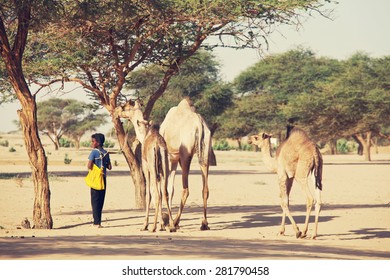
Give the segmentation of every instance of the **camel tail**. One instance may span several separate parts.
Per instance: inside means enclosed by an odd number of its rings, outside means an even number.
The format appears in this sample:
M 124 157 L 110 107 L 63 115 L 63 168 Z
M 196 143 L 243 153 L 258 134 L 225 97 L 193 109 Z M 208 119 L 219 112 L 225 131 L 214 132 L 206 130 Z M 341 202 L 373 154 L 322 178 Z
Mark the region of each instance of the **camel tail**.
M 210 134 L 210 132 L 205 129 L 203 120 L 200 117 L 200 123 L 197 128 L 195 136 L 196 140 L 196 144 L 197 154 L 200 166 L 201 165 L 207 165 L 209 160 L 209 152 L 210 146 L 208 134 Z
M 169 168 L 168 163 L 168 154 L 166 149 L 162 148 L 160 148 L 160 156 L 161 166 L 162 182 L 163 186 L 162 184 L 163 189 L 161 189 L 165 192 L 167 192 L 168 178 L 168 172 Z M 167 193 L 164 194 L 168 195 Z
M 313 169 L 315 178 L 315 187 L 322 191 L 322 176 L 323 160 L 320 152 L 316 146 L 316 151 L 314 157 L 314 165 Z
M 154 158 L 155 158 L 154 162 L 155 168 L 154 168 L 156 179 L 157 177 L 157 181 L 160 181 L 161 177 L 160 175 L 162 170 L 161 158 L 160 149 L 158 146 L 156 147 L 154 147 Z

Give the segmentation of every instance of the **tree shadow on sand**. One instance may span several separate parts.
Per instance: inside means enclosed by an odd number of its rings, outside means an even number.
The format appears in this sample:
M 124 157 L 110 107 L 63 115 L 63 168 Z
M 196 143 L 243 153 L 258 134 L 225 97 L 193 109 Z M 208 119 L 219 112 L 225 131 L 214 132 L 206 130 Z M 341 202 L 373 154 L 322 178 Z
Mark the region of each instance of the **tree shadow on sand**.
M 146 235 L 120 236 L 116 235 L 104 236 L 67 236 L 22 238 L 0 238 L 1 258 L 6 259 L 110 259 L 229 259 L 364 259 L 368 258 L 383 259 L 390 258 L 390 252 L 362 249 L 333 247 L 328 245 L 312 242 L 299 241 L 293 242 L 281 240 L 241 240 L 210 237 L 206 238 L 196 238 L 171 235 L 158 236 Z

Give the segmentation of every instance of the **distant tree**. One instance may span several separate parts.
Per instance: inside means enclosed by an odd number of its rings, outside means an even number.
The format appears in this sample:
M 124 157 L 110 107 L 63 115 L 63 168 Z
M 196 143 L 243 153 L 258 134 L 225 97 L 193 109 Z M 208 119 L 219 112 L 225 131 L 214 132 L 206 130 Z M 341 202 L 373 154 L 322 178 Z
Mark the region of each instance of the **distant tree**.
M 317 84 L 317 90 L 312 93 L 304 93 L 299 95 L 288 103 L 284 110 L 284 114 L 288 117 L 299 117 L 300 124 L 306 127 L 317 140 L 333 143 L 332 147 L 335 149 L 337 139 L 341 137 L 353 137 L 359 144 L 366 160 L 370 160 L 370 152 L 371 140 L 373 136 L 378 135 L 389 126 L 390 103 L 389 78 L 390 71 L 385 70 L 390 69 L 389 60 L 385 58 L 373 59 L 363 53 L 356 53 L 348 59 L 339 63 L 340 65 L 327 82 L 322 82 Z
M 253 66 L 244 71 L 235 79 L 235 84 L 239 93 L 259 93 L 266 92 L 272 94 L 280 104 L 287 104 L 289 100 L 302 93 L 313 93 L 316 89 L 317 82 L 325 81 L 332 76 L 337 66 L 336 62 L 333 66 L 328 59 L 318 59 L 313 51 L 309 49 L 304 49 L 298 48 L 279 54 L 268 56 L 257 63 Z
M 345 134 L 353 136 L 363 148 L 363 154 L 367 162 L 371 160 L 370 148 L 372 143 L 372 137 L 376 135 L 390 124 L 389 118 L 390 112 L 390 94 L 389 81 L 390 69 L 389 58 L 374 59 L 363 53 L 356 53 L 345 62 L 345 71 L 334 86 L 334 90 L 340 93 L 343 97 L 339 103 L 348 104 L 346 115 L 345 130 Z
M 309 111 L 304 111 L 298 102 L 305 102 L 304 98 L 311 100 L 314 95 L 318 93 L 318 84 L 330 81 L 333 77 L 339 71 L 340 67 L 336 60 L 325 58 L 317 58 L 311 50 L 298 48 L 300 49 L 291 50 L 281 54 L 272 55 L 265 58 L 241 73 L 234 81 L 236 89 L 243 99 L 248 97 L 248 95 L 261 96 L 261 98 L 252 97 L 255 101 L 257 107 L 261 108 L 258 113 L 248 114 L 248 118 L 256 115 L 257 121 L 255 125 L 255 129 L 268 129 L 281 139 L 289 120 L 293 120 L 302 124 L 310 124 L 311 122 L 308 116 L 315 116 L 310 114 L 312 108 L 308 108 Z M 255 104 L 248 104 L 248 107 L 255 106 Z M 314 128 L 312 132 L 318 132 Z
M 91 108 L 88 108 L 87 103 L 72 99 L 67 99 L 51 98 L 51 99 L 37 103 L 38 109 L 38 127 L 41 133 L 48 136 L 55 146 L 57 151 L 61 143 L 59 141 L 62 136 L 66 135 L 74 141 L 76 148 L 79 148 L 79 143 L 81 138 L 85 133 L 86 131 L 93 130 L 107 122 L 104 114 L 97 114 L 93 112 Z
M 259 94 L 250 94 L 234 99 L 234 105 L 225 111 L 220 118 L 221 125 L 217 131 L 215 136 L 218 138 L 229 138 L 236 139 L 240 145 L 241 138 L 249 134 L 263 132 L 277 132 L 285 129 L 285 124 L 280 120 L 281 116 L 279 115 L 278 104 L 275 99 L 274 96 L 268 93 L 263 93 Z

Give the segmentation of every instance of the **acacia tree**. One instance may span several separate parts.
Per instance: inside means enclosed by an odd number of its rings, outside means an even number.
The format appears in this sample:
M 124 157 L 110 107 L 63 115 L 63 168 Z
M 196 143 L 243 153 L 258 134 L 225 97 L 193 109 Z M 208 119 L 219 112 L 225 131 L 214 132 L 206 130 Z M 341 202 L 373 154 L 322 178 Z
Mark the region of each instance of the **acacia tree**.
M 336 62 L 337 67 L 333 67 L 333 74 L 325 81 L 316 84 L 316 91 L 309 93 L 301 93 L 289 102 L 283 109 L 283 113 L 288 117 L 299 117 L 300 124 L 308 129 L 317 140 L 334 143 L 331 147 L 334 151 L 336 140 L 341 137 L 352 137 L 362 146 L 362 153 L 366 160 L 370 160 L 370 149 L 372 137 L 383 134 L 389 123 L 388 115 L 390 114 L 389 73 L 390 66 L 388 57 L 373 59 L 362 53 L 356 53 L 346 61 Z M 329 65 L 336 65 L 331 60 Z
M 216 133 L 216 137 L 221 138 L 232 138 L 237 140 L 239 145 L 242 137 L 252 133 L 258 134 L 260 131 L 267 132 L 278 132 L 285 128 L 284 123 L 280 120 L 281 116 L 280 116 L 277 103 L 274 96 L 268 93 L 264 93 L 260 94 L 252 94 L 234 98 L 234 104 L 221 115 L 220 118 L 221 125 Z
M 95 130 L 96 127 L 106 123 L 105 114 L 97 114 L 92 111 L 92 108 L 89 108 L 86 103 L 73 99 L 69 99 L 51 98 L 51 99 L 37 103 L 38 107 L 38 127 L 41 133 L 48 136 L 55 146 L 55 150 L 58 150 L 60 144 L 59 140 L 65 135 L 69 136 L 74 141 L 76 148 L 79 148 L 79 141 L 86 131 L 91 130 Z
M 353 136 L 363 148 L 363 153 L 365 160 L 370 161 L 371 157 L 370 149 L 372 142 L 372 138 L 377 135 L 385 128 L 389 125 L 390 103 L 389 75 L 390 71 L 390 61 L 388 57 L 378 59 L 370 58 L 367 54 L 361 53 L 356 53 L 344 62 L 344 70 L 333 85 L 332 90 L 340 95 L 338 102 L 343 105 L 347 104 L 344 116 L 344 136 Z
M 121 121 L 113 114 L 124 94 L 122 90 L 128 74 L 140 67 L 150 64 L 156 64 L 164 69 L 164 74 L 158 83 L 157 89 L 148 95 L 144 111 L 145 118 L 149 117 L 155 103 L 165 91 L 169 81 L 179 70 L 183 62 L 194 54 L 202 46 L 209 48 L 220 46 L 241 48 L 250 47 L 258 47 L 278 23 L 297 24 L 301 14 L 316 11 L 328 0 L 260 1 L 232 0 L 228 1 L 173 0 L 169 1 L 111 0 L 105 1 L 91 0 L 89 1 L 69 1 L 64 3 L 65 14 L 43 32 L 36 33 L 31 38 L 32 54 L 28 61 L 32 71 L 31 79 L 43 86 L 58 82 L 72 81 L 80 84 L 89 92 L 94 94 L 99 103 L 113 115 L 112 120 L 121 148 L 129 166 L 136 189 L 137 206 L 144 206 L 144 180 L 139 160 L 126 142 L 127 137 Z M 206 45 L 205 40 L 211 36 L 218 38 L 214 43 Z M 225 37 L 235 37 L 231 44 L 224 40 Z M 44 83 L 42 78 L 47 76 L 48 80 Z
M 21 109 L 17 111 L 24 136 L 24 140 L 32 172 L 32 178 L 34 185 L 34 195 L 33 220 L 35 228 L 42 228 L 49 229 L 53 227 L 53 222 L 50 209 L 50 190 L 47 169 L 47 158 L 39 136 L 37 124 L 37 111 L 35 99 L 30 90 L 26 81 L 25 76 L 23 61 L 29 30 L 33 30 L 38 27 L 43 27 L 57 9 L 54 1 L 14 0 L 15 1 L 0 0 L 0 53 L 2 58 L 2 62 L 0 68 L 3 75 L 1 78 L 6 80 L 2 85 L 2 94 L 13 97 L 16 96 L 20 103 Z M 11 89 L 6 86 L 10 83 Z

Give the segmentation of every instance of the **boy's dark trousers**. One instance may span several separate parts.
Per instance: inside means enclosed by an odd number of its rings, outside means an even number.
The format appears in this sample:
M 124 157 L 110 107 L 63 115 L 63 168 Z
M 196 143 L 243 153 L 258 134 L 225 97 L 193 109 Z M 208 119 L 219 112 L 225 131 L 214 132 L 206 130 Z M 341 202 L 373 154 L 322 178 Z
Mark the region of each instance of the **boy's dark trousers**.
M 103 208 L 106 191 L 106 178 L 105 176 L 103 177 L 104 181 L 104 186 L 105 186 L 104 190 L 96 190 L 92 188 L 91 189 L 91 202 L 93 215 L 94 225 L 99 225 L 101 224 L 102 210 Z

